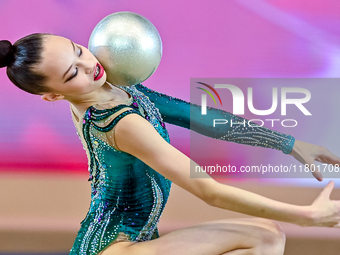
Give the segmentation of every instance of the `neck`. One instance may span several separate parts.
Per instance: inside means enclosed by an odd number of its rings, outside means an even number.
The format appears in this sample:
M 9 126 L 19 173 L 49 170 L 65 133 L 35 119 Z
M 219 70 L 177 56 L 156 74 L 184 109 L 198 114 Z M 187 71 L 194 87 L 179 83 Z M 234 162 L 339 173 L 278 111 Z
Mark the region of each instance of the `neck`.
M 113 90 L 111 85 L 105 82 L 103 86 L 92 92 L 81 97 L 75 98 L 64 98 L 68 101 L 69 101 L 73 108 L 73 110 L 76 110 L 76 114 L 78 115 L 79 119 L 83 116 L 86 110 L 91 106 L 112 100 L 117 98 L 117 95 L 114 90 Z

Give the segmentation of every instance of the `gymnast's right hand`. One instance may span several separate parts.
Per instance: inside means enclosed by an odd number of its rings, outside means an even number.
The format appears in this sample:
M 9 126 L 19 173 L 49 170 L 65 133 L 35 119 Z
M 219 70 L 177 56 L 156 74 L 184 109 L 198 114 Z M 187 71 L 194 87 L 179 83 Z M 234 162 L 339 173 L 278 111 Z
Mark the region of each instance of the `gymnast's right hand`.
M 304 142 L 303 141 L 295 140 L 293 148 L 290 154 L 291 155 L 300 162 L 308 167 L 311 171 L 313 175 L 317 180 L 322 181 L 323 177 L 321 173 L 319 168 L 315 166 L 314 162 L 317 161 L 327 164 L 335 165 L 340 166 L 340 158 L 330 152 L 327 148 L 320 146 Z
M 319 195 L 314 201 L 310 207 L 312 222 L 311 226 L 326 227 L 331 227 L 340 228 L 340 201 L 336 200 L 330 200 L 330 195 L 334 187 L 334 181 L 330 181 Z

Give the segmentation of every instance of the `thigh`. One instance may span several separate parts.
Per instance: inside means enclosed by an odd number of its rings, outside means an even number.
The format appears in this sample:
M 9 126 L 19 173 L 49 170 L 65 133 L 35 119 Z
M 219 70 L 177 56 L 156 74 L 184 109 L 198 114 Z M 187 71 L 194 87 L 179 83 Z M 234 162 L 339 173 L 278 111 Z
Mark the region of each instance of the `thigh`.
M 171 232 L 156 239 L 148 241 L 135 243 L 128 242 L 113 244 L 103 251 L 102 255 L 176 255 L 180 254 L 193 255 L 219 255 L 231 251 L 239 249 L 250 249 L 255 247 L 265 239 L 267 234 L 269 236 L 274 234 L 283 235 L 278 224 L 269 220 L 258 218 L 239 218 L 237 219 L 231 219 L 208 222 Z

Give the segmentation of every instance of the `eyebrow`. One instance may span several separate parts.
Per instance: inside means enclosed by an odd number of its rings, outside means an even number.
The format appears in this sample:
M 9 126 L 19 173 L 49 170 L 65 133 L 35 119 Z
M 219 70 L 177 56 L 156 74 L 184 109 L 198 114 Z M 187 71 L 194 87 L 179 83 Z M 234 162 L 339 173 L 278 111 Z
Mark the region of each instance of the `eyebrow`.
M 71 68 L 73 64 L 70 65 L 70 66 L 64 74 L 62 78 L 64 79 L 65 75 L 68 73 Z M 75 51 L 75 47 L 74 43 L 70 40 L 71 43 L 73 48 L 73 51 Z

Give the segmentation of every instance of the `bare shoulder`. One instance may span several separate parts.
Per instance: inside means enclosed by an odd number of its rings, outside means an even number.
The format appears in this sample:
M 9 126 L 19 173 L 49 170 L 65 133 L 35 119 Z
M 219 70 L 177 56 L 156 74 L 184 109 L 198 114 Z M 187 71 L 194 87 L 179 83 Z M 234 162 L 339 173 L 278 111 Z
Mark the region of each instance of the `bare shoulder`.
M 164 149 L 169 145 L 159 134 L 153 126 L 145 119 L 136 113 L 133 113 L 126 116 L 120 120 L 117 124 L 115 128 L 115 134 L 116 142 L 118 146 L 121 150 L 129 153 L 139 157 L 143 155 L 144 157 L 151 153 L 155 153 L 155 150 L 160 149 L 158 150 Z

